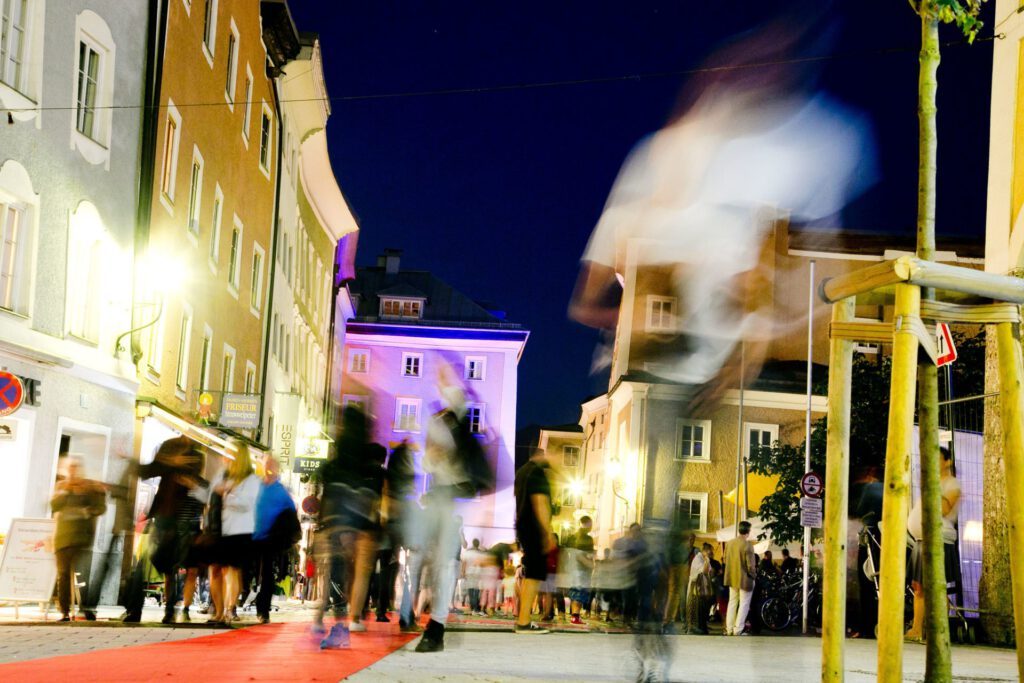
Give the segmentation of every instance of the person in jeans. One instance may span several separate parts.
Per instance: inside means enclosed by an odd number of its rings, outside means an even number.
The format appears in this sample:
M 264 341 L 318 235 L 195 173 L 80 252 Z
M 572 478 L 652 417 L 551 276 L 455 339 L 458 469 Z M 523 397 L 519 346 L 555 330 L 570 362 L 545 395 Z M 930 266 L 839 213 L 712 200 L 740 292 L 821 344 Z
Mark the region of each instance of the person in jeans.
M 725 584 L 729 589 L 729 599 L 726 620 L 725 635 L 743 635 L 755 585 L 756 567 L 757 560 L 753 545 L 748 539 L 752 524 L 745 520 L 739 523 L 737 529 L 738 535 L 727 543 L 725 551 Z
M 78 559 L 92 547 L 96 530 L 96 519 L 106 512 L 106 492 L 101 484 L 81 477 L 82 464 L 75 456 L 67 456 L 66 477 L 55 485 L 55 494 L 51 500 L 51 507 L 56 516 L 56 527 L 54 544 L 57 566 L 58 601 L 62 615 L 61 621 L 70 621 L 71 590 Z M 84 613 L 88 620 L 95 620 L 95 613 L 89 610 Z
M 287 566 L 287 561 L 281 558 L 302 534 L 294 501 L 280 480 L 280 466 L 275 458 L 268 456 L 264 462 L 263 482 L 256 500 L 255 509 L 256 518 L 253 539 L 259 558 L 259 590 L 256 600 L 256 610 L 259 623 L 268 623 L 272 599 L 278 576 L 276 565 Z

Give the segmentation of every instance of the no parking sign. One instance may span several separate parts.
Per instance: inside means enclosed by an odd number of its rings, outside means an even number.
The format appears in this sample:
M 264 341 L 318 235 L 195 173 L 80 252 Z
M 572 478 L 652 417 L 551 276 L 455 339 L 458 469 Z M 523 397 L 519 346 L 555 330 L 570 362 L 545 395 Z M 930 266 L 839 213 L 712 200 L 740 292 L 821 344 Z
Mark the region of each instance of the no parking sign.
M 4 417 L 12 414 L 18 410 L 22 404 L 25 395 L 24 386 L 20 379 L 16 376 L 6 371 L 0 371 L 0 417 Z

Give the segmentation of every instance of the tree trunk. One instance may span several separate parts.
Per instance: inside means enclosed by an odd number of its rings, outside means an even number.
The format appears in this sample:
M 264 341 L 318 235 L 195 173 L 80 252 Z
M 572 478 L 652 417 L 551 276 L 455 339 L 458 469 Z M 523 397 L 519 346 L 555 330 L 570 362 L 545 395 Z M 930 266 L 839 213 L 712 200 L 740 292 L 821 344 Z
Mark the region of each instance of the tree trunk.
M 924 633 L 926 638 L 926 680 L 938 682 L 952 681 L 951 658 L 943 542 L 938 432 L 938 389 L 937 368 L 929 359 L 919 365 L 919 394 L 918 415 L 920 442 L 921 485 L 923 533 L 923 583 L 925 603 Z M 925 12 L 921 18 L 922 23 L 919 77 L 919 174 L 917 240 L 917 254 L 920 259 L 934 260 L 935 250 L 936 157 L 937 153 L 936 110 L 937 72 L 940 60 L 937 19 Z M 934 290 L 922 289 L 922 299 L 934 299 Z
M 1005 493 L 1005 470 L 999 405 L 997 401 L 985 400 L 984 446 L 984 474 L 983 539 L 982 570 L 979 587 L 980 622 L 984 639 L 988 644 L 1012 647 L 1015 643 L 1014 623 L 1011 602 L 1007 599 L 1008 587 L 1012 585 L 1010 568 L 1008 528 L 1008 510 Z M 986 328 L 985 380 L 987 393 L 999 391 L 999 378 L 995 326 L 991 325 Z

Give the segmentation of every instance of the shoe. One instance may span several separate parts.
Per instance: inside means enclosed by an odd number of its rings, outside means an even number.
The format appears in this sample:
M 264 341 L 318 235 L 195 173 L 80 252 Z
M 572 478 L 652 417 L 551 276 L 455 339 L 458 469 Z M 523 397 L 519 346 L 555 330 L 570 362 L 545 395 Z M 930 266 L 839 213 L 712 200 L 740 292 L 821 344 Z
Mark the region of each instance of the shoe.
M 399 628 L 400 632 L 405 633 L 421 633 L 424 629 L 414 621 L 413 622 L 409 622 L 400 619 L 399 624 Z
M 270 622 L 270 619 L 268 615 L 259 614 L 261 615 L 257 615 L 257 620 L 259 624 L 265 624 Z
M 431 619 L 428 623 L 427 627 L 420 641 L 416 646 L 415 651 L 421 653 L 440 652 L 444 650 L 444 636 L 445 628 L 443 624 Z
M 161 624 L 168 625 L 175 623 L 175 617 L 173 611 L 168 611 L 170 612 L 165 612 L 165 614 L 161 621 Z
M 137 613 L 131 613 L 127 612 L 120 617 L 120 621 L 123 623 L 141 623 L 141 614 Z
M 367 627 L 363 622 L 360 621 L 356 622 L 351 622 L 348 627 L 349 632 L 367 632 Z
M 379 623 L 390 623 L 390 619 L 388 618 L 386 614 L 381 614 L 376 616 L 376 622 Z
M 550 630 L 536 624 L 532 623 L 523 627 L 517 623 L 514 627 L 514 633 L 518 634 L 537 635 L 550 633 Z
M 181 622 L 186 623 L 192 622 L 191 621 L 188 607 L 183 607 L 181 614 Z
M 85 610 L 83 614 L 86 621 L 96 621 L 97 617 L 95 611 L 89 610 Z
M 570 623 L 572 624 L 579 625 L 583 624 L 583 622 L 582 618 L 578 615 L 573 615 L 570 619 Z
M 70 622 L 71 620 L 70 616 L 67 614 L 65 614 L 57 621 L 62 622 Z
M 335 623 L 332 627 L 329 633 L 320 643 L 320 649 L 340 649 L 350 647 L 350 637 L 349 630 L 343 623 Z

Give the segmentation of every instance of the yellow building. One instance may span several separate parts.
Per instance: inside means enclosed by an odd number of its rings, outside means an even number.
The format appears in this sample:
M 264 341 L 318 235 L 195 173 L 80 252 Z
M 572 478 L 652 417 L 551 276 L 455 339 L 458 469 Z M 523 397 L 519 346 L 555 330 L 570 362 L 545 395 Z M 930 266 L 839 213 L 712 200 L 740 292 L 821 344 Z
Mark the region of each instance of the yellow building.
M 285 4 L 243 0 L 182 0 L 162 3 L 153 38 L 153 64 L 146 134 L 150 145 L 144 152 L 140 217 L 143 224 L 136 247 L 139 262 L 133 349 L 141 376 L 138 416 L 144 419 L 136 441 L 144 460 L 159 441 L 181 431 L 216 448 L 224 446 L 219 436 L 194 424 L 215 424 L 260 442 L 261 388 L 268 321 L 270 265 L 274 225 L 279 152 L 279 117 L 273 77 L 299 50 L 298 38 Z

